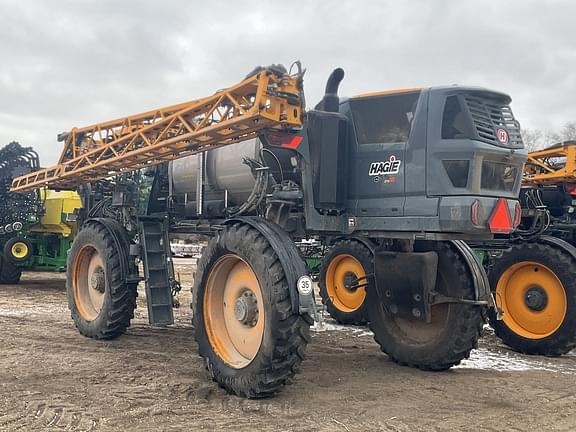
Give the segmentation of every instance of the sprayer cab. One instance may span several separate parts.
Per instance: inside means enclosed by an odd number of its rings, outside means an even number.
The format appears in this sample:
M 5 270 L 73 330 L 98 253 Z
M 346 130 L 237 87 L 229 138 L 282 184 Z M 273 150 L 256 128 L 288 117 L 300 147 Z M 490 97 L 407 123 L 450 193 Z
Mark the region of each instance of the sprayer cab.
M 321 215 L 347 214 L 345 229 L 352 231 L 382 231 L 452 233 L 464 237 L 489 236 L 497 232 L 511 232 L 519 220 L 518 194 L 521 185 L 522 167 L 527 157 L 520 134 L 519 126 L 510 109 L 511 98 L 505 94 L 481 88 L 459 86 L 405 89 L 365 94 L 343 99 L 337 97 L 338 84 L 343 77 L 342 69 L 336 69 L 328 80 L 325 96 L 315 109 L 307 113 L 307 143 L 312 167 L 314 207 Z

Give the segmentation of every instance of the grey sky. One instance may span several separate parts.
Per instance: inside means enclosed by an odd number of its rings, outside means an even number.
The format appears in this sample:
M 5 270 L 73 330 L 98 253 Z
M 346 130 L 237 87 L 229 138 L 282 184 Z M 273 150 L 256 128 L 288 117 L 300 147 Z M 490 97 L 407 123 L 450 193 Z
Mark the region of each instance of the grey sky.
M 576 121 L 576 37 L 574 33 L 575 1 L 467 1 L 463 0 L 405 1 L 222 1 L 200 2 L 192 1 L 0 0 L 0 146 L 14 139 L 38 149 L 43 166 L 54 163 L 62 150 L 55 135 L 67 129 L 204 96 L 238 81 L 257 64 L 283 63 L 287 65 L 299 58 L 307 68 L 305 87 L 309 107 L 321 97 L 327 76 L 334 67 L 341 66 L 347 71 L 340 93 L 346 95 L 391 88 L 459 83 L 489 87 L 512 94 L 514 112 L 524 127 L 557 129 L 566 121 Z

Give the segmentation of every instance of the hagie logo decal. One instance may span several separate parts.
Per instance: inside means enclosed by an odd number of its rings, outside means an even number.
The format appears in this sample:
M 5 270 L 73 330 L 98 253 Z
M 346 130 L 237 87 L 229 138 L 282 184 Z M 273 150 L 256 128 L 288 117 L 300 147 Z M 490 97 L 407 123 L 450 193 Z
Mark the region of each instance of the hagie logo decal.
M 509 140 L 509 139 L 507 131 L 501 128 L 497 130 L 497 134 L 499 141 L 503 144 L 507 144 Z
M 397 159 L 394 155 L 391 155 L 388 161 L 382 162 L 372 162 L 369 169 L 369 176 L 391 175 L 398 174 L 400 169 L 401 164 L 401 160 Z

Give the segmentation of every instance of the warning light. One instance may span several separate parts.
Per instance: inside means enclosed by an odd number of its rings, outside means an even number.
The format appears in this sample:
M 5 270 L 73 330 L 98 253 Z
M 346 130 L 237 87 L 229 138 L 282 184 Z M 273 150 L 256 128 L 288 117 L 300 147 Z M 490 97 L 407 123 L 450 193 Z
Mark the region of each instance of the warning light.
M 479 223 L 479 217 L 478 213 L 479 209 L 479 201 L 475 199 L 471 206 L 470 212 L 470 216 L 472 224 L 474 225 L 478 225 Z
M 511 232 L 513 228 L 511 219 L 506 199 L 500 198 L 497 202 L 495 207 L 489 220 L 489 226 L 492 233 L 503 233 L 503 234 Z
M 573 196 L 575 196 L 576 194 L 576 186 L 575 184 L 565 183 L 564 186 L 565 192 Z
M 265 134 L 269 144 L 273 146 L 279 146 L 290 149 L 296 149 L 300 145 L 303 140 L 303 136 L 293 134 L 274 131 L 269 131 Z
M 513 227 L 516 228 L 521 223 L 522 211 L 519 202 L 516 202 L 515 207 L 514 218 Z

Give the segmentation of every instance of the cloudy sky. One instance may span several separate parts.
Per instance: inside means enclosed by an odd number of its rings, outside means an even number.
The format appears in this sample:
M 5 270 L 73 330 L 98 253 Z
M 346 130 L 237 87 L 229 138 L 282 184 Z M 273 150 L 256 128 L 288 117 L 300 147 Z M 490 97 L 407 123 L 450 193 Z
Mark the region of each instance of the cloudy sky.
M 309 106 L 315 104 L 321 96 L 327 75 L 339 65 L 347 71 L 340 93 L 346 95 L 388 88 L 453 84 L 480 85 L 507 92 L 513 97 L 513 108 L 522 125 L 529 128 L 558 129 L 567 121 L 576 121 L 576 37 L 575 32 L 576 2 L 571 0 L 468 1 L 464 0 L 405 1 L 331 0 L 256 1 L 96 0 L 0 0 L 0 146 L 14 139 L 38 149 L 43 165 L 54 164 L 62 148 L 55 135 L 63 130 L 200 97 L 237 82 L 258 64 L 287 63 L 300 59 L 307 68 L 305 87 Z

